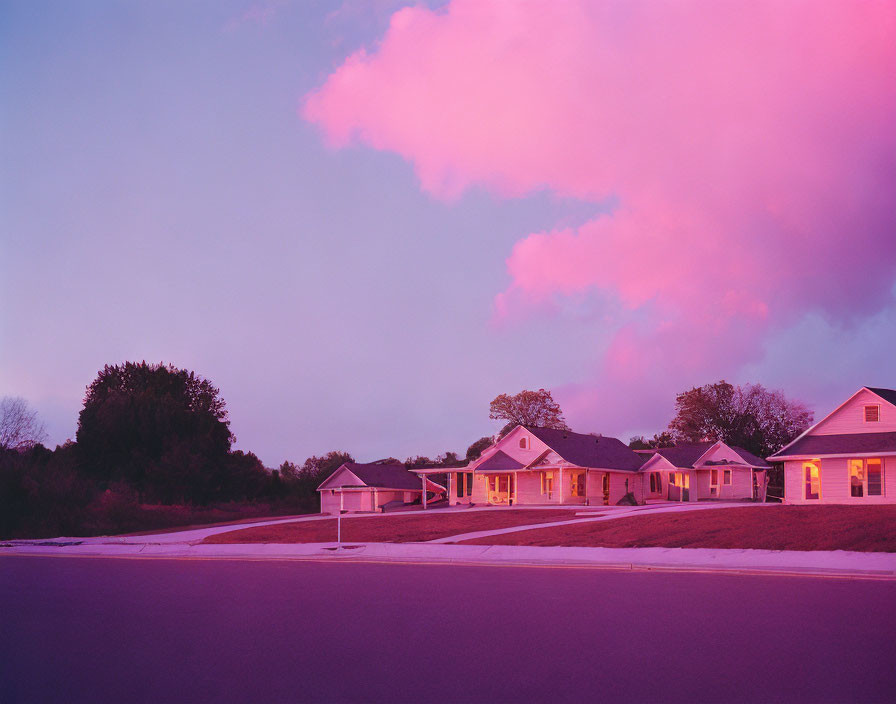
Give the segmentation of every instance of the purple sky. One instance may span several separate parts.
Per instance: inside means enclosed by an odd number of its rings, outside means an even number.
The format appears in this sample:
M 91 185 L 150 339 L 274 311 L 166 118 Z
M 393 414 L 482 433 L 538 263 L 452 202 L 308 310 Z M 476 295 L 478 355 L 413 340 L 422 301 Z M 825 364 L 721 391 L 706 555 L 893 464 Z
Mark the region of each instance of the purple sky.
M 25 396 L 47 423 L 52 445 L 73 436 L 85 387 L 103 364 L 144 359 L 190 368 L 215 381 L 228 404 L 239 448 L 255 451 L 268 466 L 340 447 L 360 460 L 459 451 L 501 425 L 487 418 L 489 401 L 499 393 L 544 387 L 555 390 L 573 428 L 622 437 L 662 430 L 670 416 L 675 391 L 717 380 L 763 382 L 826 412 L 862 384 L 896 387 L 896 22 L 887 3 L 844 3 L 822 14 L 801 3 L 769 3 L 742 17 L 731 2 L 714 14 L 689 3 L 518 4 L 515 12 L 463 0 L 395 13 L 408 3 L 244 2 L 44 3 L 30 0 L 0 4 L 0 395 Z

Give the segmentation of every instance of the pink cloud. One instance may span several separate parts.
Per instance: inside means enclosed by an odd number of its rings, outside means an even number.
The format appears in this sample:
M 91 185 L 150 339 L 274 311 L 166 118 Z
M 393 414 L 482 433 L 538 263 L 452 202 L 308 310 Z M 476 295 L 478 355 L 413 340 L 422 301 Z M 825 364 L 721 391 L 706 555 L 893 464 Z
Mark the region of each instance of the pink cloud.
M 839 320 L 861 319 L 891 304 L 896 262 L 896 5 L 889 2 L 537 2 L 515 3 L 456 0 L 441 12 L 415 7 L 396 12 L 378 49 L 351 55 L 304 104 L 303 117 L 319 125 L 335 147 L 355 142 L 399 153 L 414 165 L 423 189 L 448 200 L 477 184 L 509 198 L 547 187 L 559 195 L 598 200 L 615 194 L 621 207 L 578 228 L 530 234 L 516 243 L 506 262 L 513 283 L 494 301 L 497 316 L 506 316 L 552 299 L 598 291 L 617 299 L 624 314 L 615 339 L 584 388 L 568 387 L 568 399 L 591 398 L 593 388 L 623 390 L 654 377 L 657 385 L 675 388 L 727 373 L 760 356 L 766 336 L 813 310 Z

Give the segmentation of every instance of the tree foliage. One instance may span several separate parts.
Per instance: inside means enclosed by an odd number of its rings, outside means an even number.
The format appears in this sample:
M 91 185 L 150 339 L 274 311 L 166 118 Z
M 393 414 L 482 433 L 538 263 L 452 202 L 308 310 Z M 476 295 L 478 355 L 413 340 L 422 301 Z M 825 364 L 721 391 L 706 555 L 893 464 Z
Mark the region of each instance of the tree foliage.
M 27 450 L 42 442 L 46 439 L 45 425 L 39 420 L 36 411 L 30 408 L 26 400 L 19 397 L 4 397 L 0 402 L 0 450 Z
M 676 413 L 668 428 L 676 442 L 695 442 L 721 440 L 728 444 L 741 447 L 761 457 L 768 457 L 789 442 L 812 423 L 813 414 L 803 402 L 787 399 L 781 391 L 771 391 L 758 384 L 733 385 L 724 381 L 693 388 L 677 395 L 675 405 Z
M 633 450 L 652 449 L 674 446 L 675 441 L 671 434 L 667 430 L 653 435 L 652 439 L 647 439 L 643 436 L 636 436 L 631 438 L 629 444 L 629 448 Z
M 486 436 L 481 438 L 469 446 L 465 456 L 468 463 L 479 458 L 484 450 L 493 444 L 493 438 L 489 436 Z
M 149 364 L 145 362 L 105 366 L 88 388 L 78 423 L 77 444 L 83 472 L 101 481 L 125 481 L 148 500 L 166 503 L 204 502 L 222 498 L 242 498 L 256 490 L 266 476 L 260 462 L 252 455 L 229 455 L 233 439 L 225 403 L 212 383 L 190 371 L 163 364 Z
M 543 389 L 536 391 L 524 390 L 515 395 L 501 394 L 490 403 L 489 418 L 508 421 L 508 426 L 518 425 L 569 430 L 559 405 L 554 400 L 550 392 Z

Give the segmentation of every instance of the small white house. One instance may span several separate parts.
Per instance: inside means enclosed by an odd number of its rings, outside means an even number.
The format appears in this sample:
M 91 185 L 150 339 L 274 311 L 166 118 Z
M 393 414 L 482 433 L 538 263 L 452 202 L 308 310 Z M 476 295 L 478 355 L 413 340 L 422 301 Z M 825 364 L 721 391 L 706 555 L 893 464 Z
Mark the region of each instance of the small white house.
M 823 503 L 856 504 L 896 503 L 896 390 L 873 387 L 863 387 L 832 412 L 768 459 L 772 462 L 784 462 L 784 500 L 790 504 L 819 504 Z
M 770 467 L 765 461 L 741 448 L 719 441 L 679 445 L 672 447 L 638 451 L 652 456 L 640 469 L 646 477 L 645 498 L 674 501 L 725 500 L 739 500 L 754 498 L 754 483 L 764 488 L 766 472 Z
M 420 501 L 424 486 L 429 493 L 435 497 L 445 493 L 445 488 L 429 480 L 418 476 L 399 463 L 344 463 L 317 488 L 321 499 L 321 513 L 337 513 L 341 510 L 353 512 L 373 512 L 381 510 L 384 505 L 396 502 L 408 504 Z

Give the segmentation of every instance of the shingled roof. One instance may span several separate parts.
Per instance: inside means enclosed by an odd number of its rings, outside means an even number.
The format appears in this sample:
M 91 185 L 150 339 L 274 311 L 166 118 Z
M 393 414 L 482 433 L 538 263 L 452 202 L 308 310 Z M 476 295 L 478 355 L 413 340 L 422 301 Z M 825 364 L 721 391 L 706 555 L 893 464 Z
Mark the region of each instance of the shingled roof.
M 880 453 L 889 453 L 896 452 L 896 432 L 877 432 L 872 433 L 837 434 L 831 435 L 808 435 L 800 438 L 768 459 L 773 460 L 779 458 L 793 456 L 807 456 L 811 457 L 829 455 L 838 455 Z
M 697 460 L 713 446 L 715 442 L 685 444 L 664 448 L 658 448 L 654 451 L 662 456 L 675 466 L 681 468 L 694 467 Z M 746 464 L 757 467 L 769 467 L 765 461 L 740 447 L 726 445 L 741 457 Z M 706 464 L 717 464 L 722 467 L 726 462 Z
M 896 406 L 896 390 L 874 387 L 866 386 L 865 388 L 884 399 L 890 403 Z
M 369 487 L 408 490 L 421 490 L 422 486 L 421 479 L 406 468 L 403 464 L 397 463 L 382 464 L 376 463 L 344 463 L 340 468 L 345 467 Z
M 647 459 L 637 454 L 617 438 L 576 433 L 571 431 L 523 426 L 531 433 L 568 462 L 579 467 L 611 469 L 636 472 Z
M 523 468 L 524 465 L 511 457 L 501 450 L 498 450 L 486 460 L 476 467 L 476 471 L 488 472 L 515 471 Z

